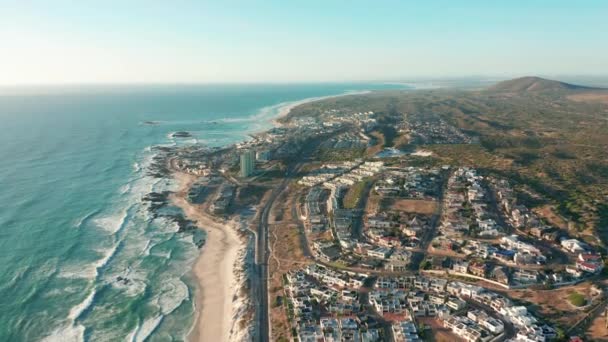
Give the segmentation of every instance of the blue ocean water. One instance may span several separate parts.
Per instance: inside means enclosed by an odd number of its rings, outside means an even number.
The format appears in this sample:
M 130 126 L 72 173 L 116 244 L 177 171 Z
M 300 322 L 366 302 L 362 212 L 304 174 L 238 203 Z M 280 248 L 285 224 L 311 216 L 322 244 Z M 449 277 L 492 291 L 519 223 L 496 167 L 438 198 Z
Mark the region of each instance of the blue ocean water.
M 171 181 L 147 176 L 146 168 L 154 154 L 153 146 L 195 143 L 218 146 L 245 140 L 248 134 L 268 127 L 282 104 L 307 98 L 339 94 L 350 91 L 403 88 L 402 85 L 368 84 L 312 84 L 308 85 L 246 85 L 71 87 L 1 89 L 0 97 L 0 341 L 51 341 L 182 340 L 191 327 L 193 318 L 192 283 L 188 272 L 199 251 L 188 234 L 178 233 L 175 223 L 151 217 L 141 199 L 147 192 L 173 189 Z M 170 133 L 182 130 L 193 132 L 194 137 L 179 141 L 170 137 Z

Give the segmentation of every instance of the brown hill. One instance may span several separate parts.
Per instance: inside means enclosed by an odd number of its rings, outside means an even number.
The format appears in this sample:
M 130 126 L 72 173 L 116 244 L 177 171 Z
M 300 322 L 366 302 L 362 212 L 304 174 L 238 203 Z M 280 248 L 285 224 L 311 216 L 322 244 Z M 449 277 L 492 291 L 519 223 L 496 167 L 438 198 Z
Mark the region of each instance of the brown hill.
M 523 77 L 500 82 L 488 88 L 489 91 L 506 92 L 511 92 L 515 93 L 520 92 L 536 92 L 559 91 L 593 90 L 598 90 L 601 88 L 595 88 L 578 85 L 552 80 L 545 79 L 538 77 Z

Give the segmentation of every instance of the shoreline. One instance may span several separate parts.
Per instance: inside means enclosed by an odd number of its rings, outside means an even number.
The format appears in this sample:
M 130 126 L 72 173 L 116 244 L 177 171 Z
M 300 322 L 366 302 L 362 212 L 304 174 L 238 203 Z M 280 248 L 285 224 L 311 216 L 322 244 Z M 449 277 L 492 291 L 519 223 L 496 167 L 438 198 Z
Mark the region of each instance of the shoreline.
M 220 223 L 204 212 L 202 206 L 190 203 L 187 199 L 187 193 L 198 177 L 181 172 L 173 171 L 171 175 L 178 185 L 178 190 L 173 193 L 170 198 L 172 204 L 182 209 L 186 218 L 196 222 L 197 228 L 203 230 L 207 233 L 204 245 L 192 268 L 192 272 L 196 281 L 196 290 L 194 294 L 194 322 L 187 336 L 188 341 L 196 342 L 219 341 L 228 341 L 237 336 L 248 332 L 231 329 L 239 323 L 233 321 L 235 315 L 240 315 L 238 307 L 249 304 L 250 294 L 245 298 L 239 296 L 241 273 L 237 277 L 238 268 L 236 264 L 239 259 L 244 259 L 247 254 L 248 243 L 238 235 L 238 224 L 233 221 Z M 344 96 L 367 94 L 373 91 L 353 91 L 340 94 L 308 98 L 276 105 L 277 113 L 268 120 L 271 126 L 278 127 L 282 125 L 278 120 L 289 115 L 292 109 L 303 104 Z M 261 133 L 267 129 L 249 134 L 252 135 Z M 232 144 L 225 147 L 235 146 Z
M 187 337 L 189 341 L 227 341 L 231 338 L 233 322 L 233 298 L 237 297 L 240 285 L 236 273 L 235 265 L 239 258 L 243 256 L 242 250 L 247 247 L 237 232 L 237 225 L 233 222 L 220 223 L 207 216 L 199 205 L 191 204 L 187 199 L 187 191 L 196 180 L 197 176 L 174 172 L 172 177 L 178 182 L 178 191 L 172 195 L 171 202 L 182 210 L 187 218 L 195 222 L 198 228 L 206 231 L 206 239 L 201 251 L 195 262 L 192 270 L 197 286 L 194 298 L 195 308 L 194 323 Z

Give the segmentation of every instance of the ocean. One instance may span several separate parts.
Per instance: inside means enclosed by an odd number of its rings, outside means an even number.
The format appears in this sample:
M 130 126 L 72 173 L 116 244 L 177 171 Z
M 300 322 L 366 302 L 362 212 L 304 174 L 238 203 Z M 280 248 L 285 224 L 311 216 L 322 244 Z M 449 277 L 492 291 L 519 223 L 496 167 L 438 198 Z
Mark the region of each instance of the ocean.
M 141 198 L 150 192 L 174 189 L 171 180 L 148 177 L 147 169 L 154 155 L 154 146 L 163 145 L 199 144 L 220 146 L 246 140 L 248 134 L 268 128 L 282 106 L 294 101 L 355 91 L 405 88 L 403 85 L 375 84 L 309 84 L 301 85 L 101 86 L 71 87 L 3 88 L 0 92 L 0 341 L 144 341 L 184 340 L 193 322 L 193 282 L 189 273 L 199 250 L 194 243 L 192 233 L 179 233 L 176 224 L 161 217 L 153 219 Z M 194 136 L 182 139 L 170 137 L 174 131 L 190 131 Z

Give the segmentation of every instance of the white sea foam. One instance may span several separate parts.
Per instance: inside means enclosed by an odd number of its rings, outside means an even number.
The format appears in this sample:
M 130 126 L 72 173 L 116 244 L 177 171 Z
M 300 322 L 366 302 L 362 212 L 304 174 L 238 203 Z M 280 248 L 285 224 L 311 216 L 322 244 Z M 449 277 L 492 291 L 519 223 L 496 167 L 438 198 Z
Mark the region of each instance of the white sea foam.
M 77 287 L 72 286 L 68 286 L 68 287 L 57 288 L 49 290 L 50 291 L 45 292 L 43 296 L 48 298 L 50 297 L 61 296 L 65 296 L 68 294 L 73 294 L 81 291 L 81 289 Z
M 108 216 L 107 216 L 94 219 L 94 223 L 99 227 L 113 234 L 117 233 L 123 226 L 128 215 L 128 206 L 116 213 Z
M 151 244 L 151 240 L 147 240 L 145 247 L 143 249 L 142 255 L 146 256 L 150 255 L 150 249 L 154 246 Z
M 82 227 L 84 223 L 86 223 L 90 218 L 99 213 L 99 210 L 94 210 L 77 220 L 75 222 L 73 226 L 78 229 Z
M 48 336 L 44 337 L 40 342 L 73 342 L 84 341 L 84 334 L 85 330 L 84 326 L 80 325 L 69 324 L 64 326 L 60 327 L 54 331 Z
M 121 242 L 120 242 L 116 244 L 111 248 L 106 251 L 105 250 L 105 254 L 103 258 L 99 260 L 95 263 L 95 275 L 99 277 L 99 269 L 100 269 L 106 266 L 110 260 L 115 254 L 121 244 Z
M 190 244 L 194 244 L 194 236 L 190 234 L 188 235 L 184 235 L 179 238 L 180 241 L 185 242 Z
M 124 184 L 119 190 L 119 193 L 123 195 L 129 192 L 131 188 L 131 184 L 130 183 L 126 183 L 128 184 Z
M 175 278 L 164 281 L 162 286 L 161 293 L 157 298 L 157 303 L 160 308 L 163 315 L 168 315 L 176 309 L 182 304 L 184 300 L 188 299 L 189 295 L 189 291 L 187 285 L 180 280 L 176 278 Z
M 108 248 L 97 250 L 102 256 L 96 261 L 85 265 L 77 264 L 62 268 L 59 277 L 93 279 L 108 284 L 117 289 L 124 295 L 133 297 L 144 293 L 149 285 L 149 279 L 153 274 L 141 267 L 141 262 L 155 245 L 171 239 L 178 229 L 178 225 L 168 220 L 159 219 L 152 228 L 143 222 L 152 222 L 145 207 L 140 207 L 142 197 L 149 192 L 168 190 L 175 186 L 175 182 L 146 176 L 144 172 L 151 163 L 154 156 L 149 146 L 142 159 L 133 165 L 134 172 L 133 179 L 119 189 L 121 195 L 112 212 L 104 212 L 100 216 L 98 211 L 90 213 L 75 222 L 75 226 L 83 226 L 88 220 L 100 228 L 120 238 L 120 240 Z M 81 341 L 84 337 L 85 328 L 78 321 L 81 316 L 95 304 L 96 292 L 93 288 L 84 300 L 72 307 L 66 319 L 45 341 Z M 159 314 L 169 314 L 177 308 L 189 297 L 189 290 L 184 283 L 175 278 L 169 281 L 160 289 L 150 289 L 160 298 L 152 300 L 158 302 Z M 165 316 L 160 315 L 146 318 L 131 335 L 133 341 L 144 341 L 158 328 Z M 161 255 L 170 260 L 172 256 L 172 250 Z M 117 276 L 121 274 L 121 268 L 123 276 L 127 281 L 116 281 Z M 111 269 L 102 271 L 109 263 L 113 263 Z M 120 257 L 116 256 L 119 249 L 121 250 Z M 189 268 L 184 267 L 184 273 Z
M 91 279 L 95 278 L 96 274 L 96 265 L 71 265 L 63 268 L 57 276 L 57 277 L 61 278 L 70 279 Z
M 96 290 L 94 288 L 89 295 L 81 302 L 75 306 L 71 308 L 68 318 L 73 321 L 77 320 L 83 312 L 89 308 L 93 302 L 94 298 L 96 294 Z
M 146 320 L 139 328 L 135 334 L 132 340 L 138 342 L 142 342 L 146 340 L 156 329 L 162 321 L 165 316 L 161 315 L 154 318 Z
M 99 275 L 99 269 L 105 267 L 117 251 L 121 243 L 122 242 L 118 242 L 110 248 L 105 250 L 95 250 L 104 256 L 93 263 L 85 264 L 73 264 L 62 267 L 60 272 L 58 273 L 57 277 L 61 278 L 74 279 L 96 279 Z

